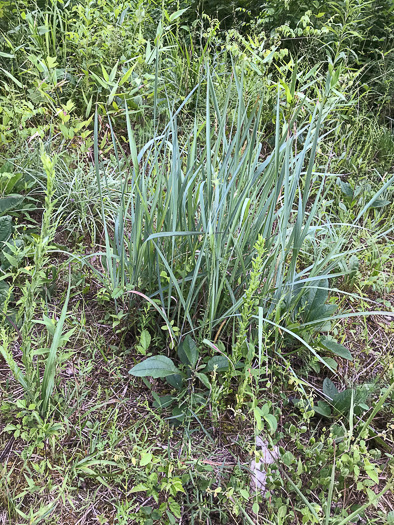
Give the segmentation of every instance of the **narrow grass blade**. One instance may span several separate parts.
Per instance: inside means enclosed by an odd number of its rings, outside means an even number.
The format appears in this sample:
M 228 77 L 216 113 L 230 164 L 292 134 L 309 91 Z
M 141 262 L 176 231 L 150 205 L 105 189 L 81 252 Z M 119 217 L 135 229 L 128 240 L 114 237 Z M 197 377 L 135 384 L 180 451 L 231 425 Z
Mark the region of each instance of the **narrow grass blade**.
M 60 318 L 57 324 L 55 332 L 45 366 L 45 370 L 41 386 L 41 396 L 42 404 L 40 408 L 41 414 L 44 418 L 46 416 L 49 406 L 49 400 L 53 390 L 56 370 L 56 362 L 57 352 L 62 334 L 64 324 L 66 317 L 71 288 L 71 271 L 70 269 L 69 284 L 65 301 L 62 310 Z

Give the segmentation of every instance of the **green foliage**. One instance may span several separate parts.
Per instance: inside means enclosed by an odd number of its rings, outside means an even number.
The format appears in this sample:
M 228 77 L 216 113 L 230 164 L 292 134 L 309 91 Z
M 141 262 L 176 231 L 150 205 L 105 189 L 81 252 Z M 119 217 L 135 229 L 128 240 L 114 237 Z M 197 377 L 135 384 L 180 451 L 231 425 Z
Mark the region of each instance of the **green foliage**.
M 208 401 L 205 390 L 211 393 L 212 386 L 209 377 L 209 373 L 216 381 L 216 374 L 228 370 L 230 361 L 226 356 L 222 355 L 200 360 L 200 353 L 194 340 L 188 334 L 178 347 L 177 355 L 181 365 L 180 370 L 170 358 L 161 355 L 150 357 L 134 366 L 129 372 L 133 376 L 139 377 L 166 378 L 168 383 L 175 389 L 176 395 L 167 395 L 160 397 L 154 394 L 155 401 L 153 406 L 157 408 L 166 408 L 175 404 L 172 412 L 174 425 L 192 417 L 197 417 L 194 411 L 198 414 Z M 200 384 L 200 388 L 196 388 L 196 383 Z
M 232 91 L 231 84 L 227 90 L 224 110 L 219 111 L 213 80 L 208 81 L 206 103 L 206 121 L 198 132 L 196 121 L 193 133 L 180 150 L 176 118 L 172 118 L 161 140 L 149 143 L 138 156 L 133 133 L 129 121 L 129 143 L 134 171 L 124 180 L 121 201 L 115 212 L 114 225 L 109 220 L 101 203 L 105 235 L 106 276 L 103 281 L 116 296 L 138 287 L 148 295 L 158 296 L 169 320 L 183 332 L 187 328 L 195 330 L 199 325 L 210 338 L 214 328 L 239 309 L 249 285 L 249 272 L 255 253 L 253 248 L 260 235 L 267 256 L 260 270 L 263 286 L 260 295 L 265 317 L 271 316 L 277 305 L 285 300 L 287 312 L 295 316 L 300 304 L 305 310 L 307 301 L 311 314 L 303 319 L 310 322 L 329 316 L 335 307 L 324 305 L 328 292 L 309 285 L 321 273 L 326 274 L 336 264 L 331 261 L 332 253 L 340 247 L 338 240 L 330 252 L 318 254 L 317 249 L 312 273 L 308 279 L 303 279 L 297 269 L 297 260 L 304 241 L 314 230 L 314 221 L 323 187 L 323 181 L 313 174 L 313 164 L 322 120 L 329 110 L 321 107 L 319 113 L 309 114 L 310 123 L 302 121 L 297 124 L 304 128 L 305 140 L 301 150 L 295 151 L 294 137 L 288 135 L 305 105 L 296 109 L 290 123 L 280 126 L 281 110 L 277 103 L 275 149 L 262 163 L 259 159 L 261 148 L 257 140 L 258 126 L 262 108 L 257 107 L 248 117 L 244 103 L 242 79 L 238 79 L 234 70 L 235 83 L 238 95 L 237 112 L 233 119 L 238 125 L 233 135 L 226 136 L 227 108 Z M 304 214 L 310 188 L 317 183 L 321 188 L 310 214 Z M 99 177 L 100 163 L 98 156 L 98 121 L 96 117 L 95 143 L 97 180 L 101 195 L 105 187 Z M 304 166 L 308 174 L 302 194 L 297 195 L 296 189 Z M 172 144 L 168 170 L 166 164 L 160 164 L 159 159 L 165 152 L 168 144 Z M 190 312 L 203 304 L 201 320 L 193 321 Z M 218 134 L 212 137 L 211 118 L 217 121 Z M 204 128 L 206 145 L 200 144 L 198 138 Z M 329 105 L 337 102 L 327 92 L 325 96 Z M 283 193 L 283 204 L 276 213 L 276 206 Z M 281 232 L 274 229 L 275 220 L 281 224 Z M 128 221 L 135 225 L 129 235 L 127 227 Z M 174 293 L 177 298 L 175 305 L 171 298 Z M 322 230 L 322 238 L 330 233 Z M 114 239 L 108 234 L 114 230 Z M 309 300 L 303 299 L 307 292 Z
M 318 403 L 313 409 L 316 413 L 326 417 L 331 416 L 331 404 L 335 414 L 349 415 L 350 411 L 359 416 L 364 411 L 368 410 L 369 408 L 366 404 L 367 399 L 371 394 L 371 390 L 367 385 L 353 389 L 347 389 L 341 392 L 339 392 L 331 380 L 326 378 L 323 383 L 323 392 L 330 402 L 320 401 Z
M 68 523 L 94 519 L 99 523 L 252 523 L 345 525 L 352 522 L 391 523 L 393 478 L 393 335 L 393 246 L 392 241 L 394 140 L 390 120 L 393 116 L 393 7 L 388 0 L 217 1 L 87 0 L 15 0 L 0 3 L 0 393 L 0 424 L 9 440 L 0 442 L 0 505 L 7 523 Z M 267 492 L 253 489 L 253 465 L 258 466 Z
M 20 173 L 15 173 L 10 162 L 5 162 L 0 169 L 0 272 L 1 277 L 0 284 L 0 309 L 6 313 L 8 303 L 12 298 L 12 288 L 6 280 L 9 276 L 10 270 L 15 270 L 19 267 L 25 253 L 23 236 L 15 229 L 14 224 L 22 215 L 34 209 L 35 199 L 25 195 L 34 186 L 34 182 Z
M 21 340 L 22 359 L 24 367 L 24 372 L 21 371 L 9 349 L 6 338 L 4 344 L 0 348 L 1 354 L 11 369 L 15 378 L 23 388 L 27 400 L 38 404 L 40 414 L 43 418 L 47 417 L 49 410 L 49 402 L 53 391 L 56 368 L 57 352 L 58 348 L 67 338 L 61 336 L 66 316 L 70 294 L 70 285 L 64 303 L 59 321 L 52 335 L 52 342 L 48 352 L 48 356 L 46 360 L 44 374 L 42 381 L 34 368 L 34 355 L 38 353 L 32 349 L 33 345 L 32 331 L 39 290 L 43 285 L 45 274 L 43 269 L 48 263 L 48 251 L 54 235 L 54 229 L 52 224 L 54 184 L 55 171 L 54 164 L 42 149 L 41 157 L 47 178 L 47 189 L 45 199 L 45 207 L 42 221 L 41 234 L 37 241 L 33 257 L 34 265 L 30 282 L 28 281 L 22 289 L 22 297 L 19 301 L 20 307 L 15 323 L 22 323 L 20 334 Z M 12 258 L 6 253 L 8 260 L 12 262 Z M 39 388 L 40 394 L 36 395 Z
M 179 371 L 173 363 L 172 360 L 165 356 L 155 356 L 149 358 L 135 366 L 129 373 L 135 376 L 140 377 L 145 377 L 162 378 L 170 376 L 179 373 Z

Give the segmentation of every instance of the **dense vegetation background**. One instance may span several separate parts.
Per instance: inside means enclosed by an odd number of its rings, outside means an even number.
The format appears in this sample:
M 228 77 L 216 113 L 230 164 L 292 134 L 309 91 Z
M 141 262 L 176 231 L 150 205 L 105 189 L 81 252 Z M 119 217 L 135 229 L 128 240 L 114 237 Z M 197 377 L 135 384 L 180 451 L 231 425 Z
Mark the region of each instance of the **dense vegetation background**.
M 252 523 L 295 524 L 394 523 L 393 475 L 394 353 L 393 199 L 394 179 L 394 3 L 390 0 L 155 1 L 149 0 L 2 0 L 0 10 L 0 524 Z

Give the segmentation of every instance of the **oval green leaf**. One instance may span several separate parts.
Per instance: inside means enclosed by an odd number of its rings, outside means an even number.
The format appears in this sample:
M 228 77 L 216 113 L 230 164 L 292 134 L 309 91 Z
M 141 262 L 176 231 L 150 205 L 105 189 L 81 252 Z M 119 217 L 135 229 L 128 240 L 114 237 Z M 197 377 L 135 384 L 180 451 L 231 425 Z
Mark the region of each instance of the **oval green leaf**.
M 134 376 L 139 377 L 146 377 L 161 378 L 169 376 L 174 374 L 178 374 L 180 372 L 174 364 L 172 360 L 165 356 L 153 356 L 139 363 L 130 370 L 129 373 Z
M 323 347 L 329 350 L 336 355 L 345 359 L 351 361 L 353 360 L 352 356 L 350 352 L 347 348 L 333 340 L 326 338 L 325 338 L 321 340 L 321 343 Z

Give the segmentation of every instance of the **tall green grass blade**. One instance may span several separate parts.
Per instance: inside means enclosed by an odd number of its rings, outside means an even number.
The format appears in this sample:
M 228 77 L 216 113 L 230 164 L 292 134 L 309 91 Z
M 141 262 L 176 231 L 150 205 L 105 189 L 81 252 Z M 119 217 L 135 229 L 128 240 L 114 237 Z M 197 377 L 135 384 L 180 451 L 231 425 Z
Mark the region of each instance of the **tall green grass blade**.
M 331 471 L 331 475 L 328 496 L 326 504 L 325 521 L 325 525 L 329 525 L 331 513 L 331 509 L 333 494 L 334 489 L 335 485 L 335 477 L 336 461 L 335 456 L 333 462 L 333 463 Z
M 53 391 L 56 371 L 56 366 L 57 352 L 61 339 L 64 323 L 66 318 L 71 288 L 71 270 L 70 268 L 69 284 L 66 297 L 59 320 L 57 323 L 51 346 L 46 361 L 44 374 L 41 386 L 41 397 L 42 403 L 40 409 L 41 414 L 44 418 L 47 414 L 49 406 L 49 401 Z

